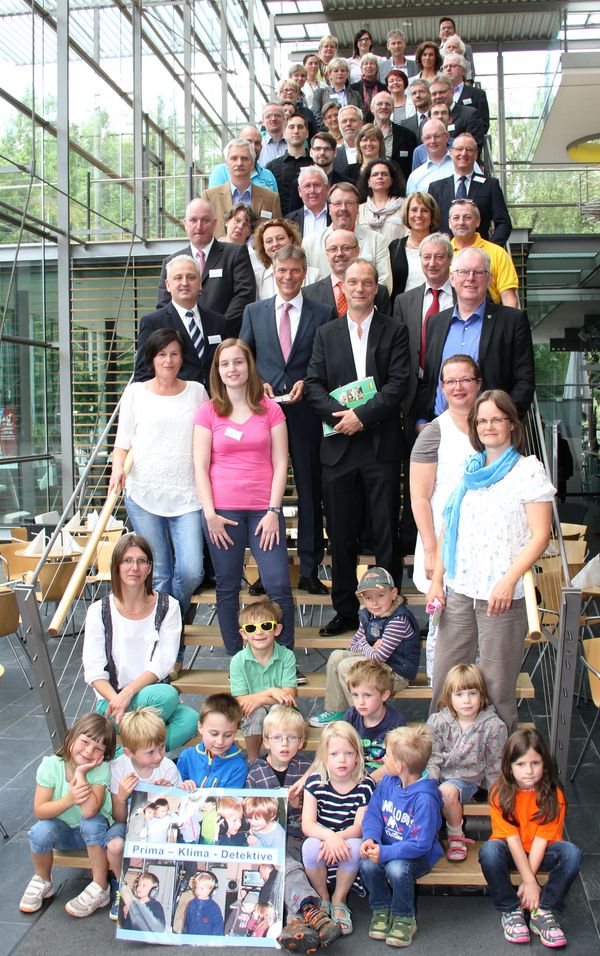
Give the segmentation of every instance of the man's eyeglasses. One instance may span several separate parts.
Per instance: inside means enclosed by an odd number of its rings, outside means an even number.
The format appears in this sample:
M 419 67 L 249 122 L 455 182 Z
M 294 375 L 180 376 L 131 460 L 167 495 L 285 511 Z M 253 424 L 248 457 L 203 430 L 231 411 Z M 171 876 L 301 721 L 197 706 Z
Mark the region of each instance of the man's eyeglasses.
M 490 274 L 487 270 L 481 269 L 477 269 L 473 268 L 471 269 L 459 268 L 452 271 L 462 278 L 467 278 L 471 276 L 478 278 L 482 278 Z
M 277 622 L 272 620 L 258 623 L 254 623 L 252 622 L 241 625 L 241 628 L 245 634 L 253 634 L 260 630 L 266 633 L 269 633 L 277 627 Z

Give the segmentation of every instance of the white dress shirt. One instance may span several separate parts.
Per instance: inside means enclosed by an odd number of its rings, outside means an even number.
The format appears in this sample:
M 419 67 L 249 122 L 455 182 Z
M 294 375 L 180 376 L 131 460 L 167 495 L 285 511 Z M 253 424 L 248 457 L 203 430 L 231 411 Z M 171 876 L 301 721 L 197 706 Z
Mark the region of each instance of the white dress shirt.
M 441 293 L 439 297 L 439 312 L 449 308 L 453 308 L 454 302 L 451 283 L 449 278 L 441 288 Z M 432 302 L 433 298 L 431 290 L 432 287 L 427 283 L 423 301 L 422 314 L 422 320 L 423 320 Z
M 192 338 L 191 334 L 193 322 L 195 322 L 199 328 L 203 331 L 202 323 L 200 313 L 197 305 L 195 305 L 189 309 L 176 303 L 172 300 L 172 304 L 177 311 L 184 326 Z M 185 314 L 189 311 L 194 312 L 194 320 L 189 319 Z
M 366 377 L 366 362 L 368 338 L 370 327 L 374 312 L 373 310 L 361 324 L 361 337 L 358 333 L 359 327 L 358 323 L 352 320 L 350 316 L 350 312 L 347 313 L 347 321 L 348 327 L 356 371 L 358 381 Z

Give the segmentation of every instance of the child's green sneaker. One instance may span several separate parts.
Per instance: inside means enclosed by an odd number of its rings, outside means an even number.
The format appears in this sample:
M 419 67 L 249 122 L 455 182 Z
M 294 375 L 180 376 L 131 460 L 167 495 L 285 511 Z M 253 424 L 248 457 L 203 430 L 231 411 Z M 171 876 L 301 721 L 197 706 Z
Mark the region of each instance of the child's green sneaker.
M 415 918 L 408 916 L 393 916 L 390 929 L 385 939 L 387 945 L 398 947 L 405 947 L 410 945 L 417 928 Z
M 373 911 L 368 934 L 370 938 L 378 940 L 385 940 L 390 930 L 391 924 L 391 919 L 389 909 L 385 908 L 380 908 Z
M 317 728 L 325 726 L 332 722 L 340 720 L 343 718 L 345 711 L 341 711 L 337 712 L 333 711 L 326 711 L 310 717 L 308 721 L 310 726 L 317 727 Z

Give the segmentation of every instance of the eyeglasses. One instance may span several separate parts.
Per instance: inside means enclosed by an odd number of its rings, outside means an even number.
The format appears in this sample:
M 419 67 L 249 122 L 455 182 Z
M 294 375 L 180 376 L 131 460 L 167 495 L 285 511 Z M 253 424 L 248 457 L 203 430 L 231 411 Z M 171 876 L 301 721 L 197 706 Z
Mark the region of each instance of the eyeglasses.
M 127 567 L 144 567 L 148 566 L 151 562 L 146 558 L 136 558 L 126 557 L 122 560 L 121 564 Z
M 346 245 L 341 245 L 339 246 L 328 246 L 326 249 L 326 253 L 333 253 L 331 254 L 340 253 L 347 254 L 351 253 L 354 249 L 358 248 L 358 245 L 352 245 L 354 246 Z
M 357 200 L 349 200 L 347 201 L 330 201 L 329 205 L 331 209 L 332 208 L 342 208 L 340 207 L 348 208 L 359 205 L 358 204 Z
M 476 420 L 476 426 L 479 428 L 489 426 L 487 425 L 497 426 L 501 424 L 501 422 L 509 420 L 508 416 L 496 416 L 489 419 L 481 418 Z
M 265 633 L 269 633 L 277 627 L 277 622 L 272 620 L 256 623 L 251 622 L 251 623 L 242 624 L 241 628 L 245 634 L 253 634 L 259 629 Z
M 285 735 L 278 735 L 269 736 L 267 739 L 271 742 L 276 743 L 281 743 L 285 741 L 291 744 L 296 744 L 302 739 L 298 736 L 293 734 Z
M 454 379 L 452 378 L 442 381 L 442 385 L 448 387 L 452 389 L 459 385 L 465 387 L 471 383 L 478 381 L 478 378 L 475 376 L 468 377 L 466 376 L 459 379 Z
M 471 269 L 459 268 L 452 271 L 455 272 L 453 273 L 464 279 L 472 276 L 478 278 L 482 278 L 490 274 L 487 270 L 481 269 Z

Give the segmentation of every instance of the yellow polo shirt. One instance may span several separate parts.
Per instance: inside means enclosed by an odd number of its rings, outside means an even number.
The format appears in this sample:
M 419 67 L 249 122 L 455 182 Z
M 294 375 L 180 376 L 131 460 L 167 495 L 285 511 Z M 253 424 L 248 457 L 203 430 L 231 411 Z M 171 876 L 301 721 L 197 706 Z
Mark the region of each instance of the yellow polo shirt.
M 482 249 L 490 255 L 492 276 L 489 288 L 489 294 L 495 303 L 501 303 L 501 293 L 509 289 L 518 289 L 518 276 L 510 255 L 499 245 L 482 239 L 480 234 L 476 232 L 474 241 L 470 246 Z M 460 249 L 453 237 L 451 241 L 455 255 Z

